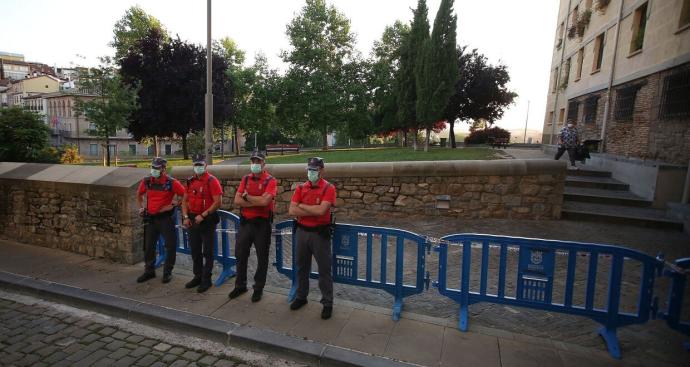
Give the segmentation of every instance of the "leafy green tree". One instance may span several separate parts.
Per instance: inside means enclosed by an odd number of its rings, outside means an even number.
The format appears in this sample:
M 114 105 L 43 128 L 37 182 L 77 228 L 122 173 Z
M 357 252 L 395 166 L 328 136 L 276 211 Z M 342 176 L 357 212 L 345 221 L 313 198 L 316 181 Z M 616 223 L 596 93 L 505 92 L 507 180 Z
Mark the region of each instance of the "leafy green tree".
M 379 132 L 389 132 L 397 130 L 406 131 L 405 127 L 399 119 L 397 102 L 398 98 L 398 88 L 396 78 L 399 74 L 402 43 L 404 38 L 409 34 L 409 26 L 397 20 L 392 26 L 387 26 L 384 31 L 380 40 L 374 41 L 370 74 L 370 79 L 372 95 L 372 104 L 371 111 L 374 128 Z
M 50 135 L 50 129 L 41 119 L 39 115 L 33 112 L 24 110 L 20 107 L 10 107 L 12 108 L 0 109 L 0 161 L 19 162 L 54 162 L 54 159 L 49 152 L 48 140 Z
M 423 69 L 420 64 L 422 57 L 425 44 L 429 37 L 428 9 L 425 0 L 418 0 L 417 8 L 413 12 L 414 17 L 410 27 L 410 31 L 409 36 L 403 38 L 400 59 L 400 66 L 398 79 L 398 92 L 397 96 L 398 104 L 398 117 L 403 126 L 413 132 L 413 144 L 415 151 L 417 148 L 417 136 L 416 132 L 419 126 L 417 115 L 417 95 L 418 91 L 417 84 L 418 76 L 422 78 Z
M 442 0 L 434 22 L 431 38 L 426 42 L 422 56 L 422 60 L 416 70 L 417 94 L 417 119 L 426 130 L 425 151 L 428 151 L 430 131 L 439 121 L 445 120 L 445 114 L 449 99 L 455 92 L 454 88 L 459 76 L 459 71 L 457 63 L 456 37 L 457 17 L 454 13 L 453 6 L 454 0 Z
M 333 6 L 327 6 L 325 0 L 307 0 L 301 11 L 287 26 L 287 34 L 292 48 L 282 53 L 282 60 L 289 65 L 282 90 L 286 99 L 281 100 L 281 113 L 301 131 L 310 130 L 318 131 L 322 137 L 323 149 L 327 150 L 327 134 L 344 125 L 349 114 L 355 111 L 351 98 L 354 91 L 347 83 L 348 77 L 345 70 L 349 68 L 348 64 L 355 62 L 354 51 L 355 36 L 350 32 L 350 21 Z
M 474 49 L 469 51 L 464 47 L 457 47 L 457 64 L 460 71 L 460 76 L 455 85 L 455 92 L 451 97 L 445 113 L 447 119 L 450 123 L 450 129 L 451 147 L 456 148 L 453 128 L 455 120 L 466 121 L 486 121 L 489 125 L 502 117 L 506 107 L 512 104 L 517 94 L 509 90 L 507 85 L 511 79 L 505 65 L 490 65 L 486 57 Z
M 131 6 L 125 13 L 121 19 L 116 22 L 113 31 L 114 36 L 110 45 L 116 49 L 115 59 L 118 60 L 124 57 L 138 46 L 140 40 L 144 38 L 151 30 L 155 29 L 167 38 L 167 33 L 158 19 L 148 14 L 140 6 Z
M 131 112 L 137 108 L 137 90 L 121 83 L 121 77 L 114 71 L 110 58 L 101 58 L 102 64 L 99 68 L 92 68 L 84 75 L 80 75 L 80 84 L 83 89 L 91 91 L 96 97 L 88 99 L 84 97 L 77 97 L 75 110 L 96 126 L 90 133 L 104 140 L 106 148 L 106 165 L 110 167 L 110 138 L 116 135 L 117 131 L 128 127 L 128 120 Z

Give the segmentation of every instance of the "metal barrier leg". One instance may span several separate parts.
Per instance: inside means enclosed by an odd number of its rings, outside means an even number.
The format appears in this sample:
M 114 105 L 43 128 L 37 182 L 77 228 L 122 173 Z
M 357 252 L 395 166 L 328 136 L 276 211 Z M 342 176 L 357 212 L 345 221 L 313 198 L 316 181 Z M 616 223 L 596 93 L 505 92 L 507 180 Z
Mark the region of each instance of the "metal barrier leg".
M 223 266 L 223 270 L 216 280 L 215 285 L 215 287 L 219 287 L 221 285 L 226 281 L 231 278 L 235 276 L 236 274 L 235 270 L 233 269 L 234 265 L 235 264 L 230 264 L 224 263 Z
M 403 302 L 402 297 L 396 297 L 394 302 L 392 318 L 394 321 L 398 321 L 400 319 L 400 315 L 403 307 Z
M 162 236 L 159 237 L 159 238 L 156 246 L 158 250 L 158 256 L 154 264 L 154 268 L 159 268 L 164 262 L 166 258 L 166 252 L 165 247 L 164 240 Z
M 459 314 L 458 327 L 461 331 L 466 332 L 468 329 L 468 305 L 464 305 L 462 303 L 460 306 Z
M 602 327 L 598 332 L 606 342 L 609 353 L 612 357 L 616 359 L 620 359 L 621 355 L 618 338 L 616 333 L 616 329 L 612 328 Z
M 292 279 L 292 283 L 288 296 L 288 303 L 290 303 L 295 300 L 296 296 L 297 288 L 297 284 L 296 279 Z

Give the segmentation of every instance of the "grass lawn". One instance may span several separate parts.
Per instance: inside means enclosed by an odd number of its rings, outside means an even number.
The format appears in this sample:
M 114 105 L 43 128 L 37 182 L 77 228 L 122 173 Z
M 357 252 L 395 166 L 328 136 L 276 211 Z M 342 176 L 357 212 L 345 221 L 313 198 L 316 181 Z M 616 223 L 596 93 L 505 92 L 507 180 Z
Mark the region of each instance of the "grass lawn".
M 140 168 L 149 168 L 151 163 L 151 159 L 143 159 L 139 160 L 119 160 L 117 166 L 129 166 L 134 164 Z M 169 166 L 191 166 L 192 162 L 191 158 L 186 160 L 179 158 L 166 158 Z M 83 165 L 102 166 L 102 161 L 98 160 L 100 161 L 94 162 L 89 162 L 83 163 Z M 220 155 L 218 156 L 214 156 L 214 162 L 218 162 L 222 160 Z M 115 166 L 114 158 L 111 162 L 111 166 Z
M 318 156 L 324 158 L 326 163 L 349 162 L 377 162 L 400 161 L 429 161 L 452 160 L 479 160 L 498 159 L 497 151 L 487 148 L 471 148 L 459 148 L 455 149 L 443 148 L 430 148 L 429 152 L 419 151 L 415 151 L 410 148 L 376 148 L 352 150 L 312 151 L 297 154 L 283 155 L 272 155 L 267 157 L 267 163 L 272 164 L 301 163 L 305 163 L 309 157 Z

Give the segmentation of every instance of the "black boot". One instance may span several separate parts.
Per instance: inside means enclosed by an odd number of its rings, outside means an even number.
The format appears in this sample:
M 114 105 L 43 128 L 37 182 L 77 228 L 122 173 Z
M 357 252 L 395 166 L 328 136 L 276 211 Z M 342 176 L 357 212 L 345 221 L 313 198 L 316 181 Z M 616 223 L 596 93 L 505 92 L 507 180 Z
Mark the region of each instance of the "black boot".
M 192 288 L 196 287 L 200 285 L 201 281 L 200 277 L 194 277 L 193 279 L 185 284 L 185 288 L 189 289 Z
M 146 272 L 136 279 L 138 283 L 142 283 L 146 281 L 156 277 L 155 272 Z

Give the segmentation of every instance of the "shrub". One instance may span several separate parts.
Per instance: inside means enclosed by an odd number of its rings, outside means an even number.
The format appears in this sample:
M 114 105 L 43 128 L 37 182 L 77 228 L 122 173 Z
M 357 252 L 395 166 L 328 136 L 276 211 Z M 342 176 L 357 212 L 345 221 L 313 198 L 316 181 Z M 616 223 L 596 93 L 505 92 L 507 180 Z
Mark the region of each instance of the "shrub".
M 493 127 L 488 129 L 476 130 L 470 133 L 465 139 L 465 144 L 485 144 L 489 142 L 489 137 L 498 138 L 505 138 L 510 140 L 510 132 L 501 128 L 497 127 Z
M 83 158 L 79 155 L 77 146 L 70 144 L 62 146 L 62 153 L 60 156 L 60 163 L 65 164 L 74 164 L 83 163 Z

